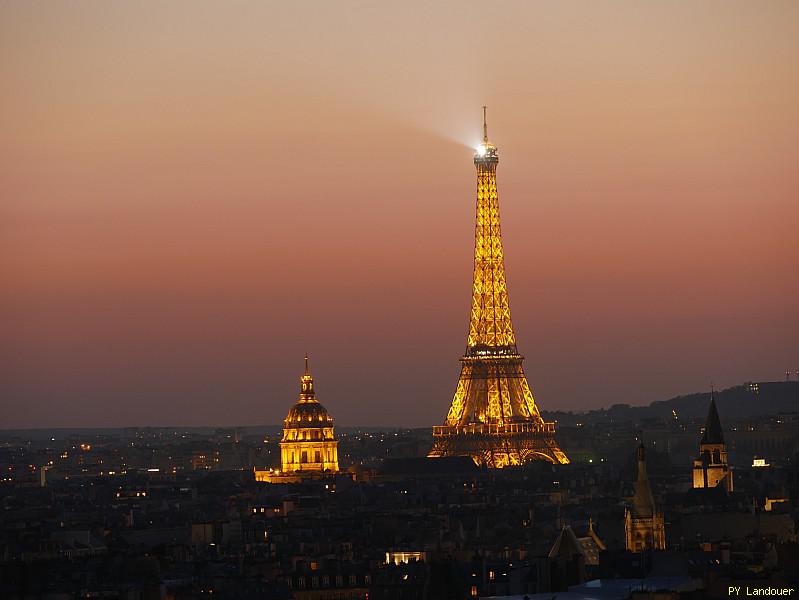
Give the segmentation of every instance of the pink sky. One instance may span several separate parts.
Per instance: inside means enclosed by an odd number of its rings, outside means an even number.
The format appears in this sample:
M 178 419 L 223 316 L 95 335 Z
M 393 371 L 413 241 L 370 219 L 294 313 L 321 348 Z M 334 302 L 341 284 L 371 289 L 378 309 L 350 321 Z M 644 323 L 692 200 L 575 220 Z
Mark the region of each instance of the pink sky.
M 796 2 L 414 3 L 329 2 L 18 3 L 0 5 L 0 330 L 0 421 L 3 427 L 278 423 L 295 400 L 304 352 L 309 352 L 319 395 L 339 425 L 433 425 L 444 420 L 465 346 L 470 297 L 475 182 L 471 147 L 480 137 L 480 105 L 489 105 L 489 132 L 500 151 L 499 188 L 512 314 L 530 385 L 542 409 L 590 409 L 620 402 L 639 404 L 716 386 L 784 378 L 785 368 L 799 369 L 799 61 L 799 6 Z

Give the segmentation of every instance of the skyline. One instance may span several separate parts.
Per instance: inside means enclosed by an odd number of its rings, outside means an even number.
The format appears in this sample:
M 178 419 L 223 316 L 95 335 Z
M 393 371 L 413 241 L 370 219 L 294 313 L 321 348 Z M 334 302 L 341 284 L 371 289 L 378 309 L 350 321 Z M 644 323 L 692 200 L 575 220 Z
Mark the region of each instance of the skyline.
M 444 5 L 403 12 L 357 3 L 315 8 L 241 2 L 227 11 L 202 2 L 145 8 L 82 3 L 75 8 L 7 3 L 0 10 L 0 82 L 0 123 L 8 134 L 0 143 L 0 271 L 9 291 L 0 302 L 4 339 L 0 352 L 0 398 L 4 427 L 279 424 L 293 403 L 305 353 L 310 356 L 320 398 L 339 426 L 378 425 L 427 426 L 441 423 L 451 400 L 468 326 L 473 244 L 474 188 L 472 153 L 480 137 L 480 106 L 488 104 L 491 136 L 502 152 L 498 183 L 509 291 L 516 334 L 534 396 L 545 410 L 582 410 L 622 403 L 639 404 L 750 380 L 778 380 L 797 364 L 799 269 L 797 143 L 799 136 L 799 6 L 781 1 L 714 11 L 716 5 L 645 7 L 621 1 L 610 9 L 514 4 L 485 16 L 475 2 L 450 15 Z

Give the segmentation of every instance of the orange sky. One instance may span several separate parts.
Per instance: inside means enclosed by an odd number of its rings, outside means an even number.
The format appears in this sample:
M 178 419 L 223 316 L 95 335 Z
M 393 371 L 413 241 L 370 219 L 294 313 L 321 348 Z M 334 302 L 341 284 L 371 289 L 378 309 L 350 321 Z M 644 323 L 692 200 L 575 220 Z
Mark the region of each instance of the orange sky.
M 786 368 L 799 369 L 799 237 L 799 4 L 792 2 L 416 3 L 254 2 L 64 3 L 3 2 L 0 6 L 0 322 L 0 423 L 7 427 L 39 426 L 278 423 L 295 399 L 304 352 L 309 352 L 320 398 L 340 425 L 430 425 L 443 420 L 454 390 L 469 312 L 475 182 L 471 147 L 480 137 L 480 105 L 488 104 L 490 133 L 500 152 L 499 185 L 512 313 L 530 384 L 542 409 L 584 409 L 624 402 L 635 404 L 748 380 L 782 379 Z

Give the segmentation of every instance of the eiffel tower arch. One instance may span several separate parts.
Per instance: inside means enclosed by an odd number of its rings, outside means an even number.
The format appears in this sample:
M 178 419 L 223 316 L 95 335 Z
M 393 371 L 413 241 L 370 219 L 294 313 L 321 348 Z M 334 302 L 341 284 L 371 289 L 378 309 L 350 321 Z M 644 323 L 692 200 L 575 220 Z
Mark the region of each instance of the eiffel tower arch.
M 433 428 L 433 444 L 428 457 L 469 455 L 476 463 L 497 469 L 541 459 L 556 464 L 566 464 L 570 462 L 555 440 L 555 425 L 544 421 L 540 414 L 523 370 L 523 356 L 519 354 L 511 322 L 501 234 L 496 177 L 496 168 L 499 160 L 496 146 L 489 142 L 484 107 L 483 140 L 474 157 L 477 174 L 477 194 L 473 286 L 469 332 L 459 380 L 444 424 Z

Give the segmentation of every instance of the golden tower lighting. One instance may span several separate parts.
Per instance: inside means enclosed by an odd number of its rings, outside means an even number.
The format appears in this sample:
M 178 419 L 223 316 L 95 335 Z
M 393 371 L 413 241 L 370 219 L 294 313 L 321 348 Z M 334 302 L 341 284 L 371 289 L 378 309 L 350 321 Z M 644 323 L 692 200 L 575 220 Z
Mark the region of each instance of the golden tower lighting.
M 466 352 L 461 359 L 462 367 L 454 396 L 444 425 L 433 427 L 433 444 L 428 457 L 468 455 L 477 463 L 491 467 L 501 467 L 539 460 L 565 464 L 570 462 L 554 440 L 555 425 L 544 421 L 540 415 L 523 370 L 523 358 L 518 351 L 511 321 L 505 271 L 496 180 L 497 147 L 488 140 L 485 110 L 483 106 L 483 141 L 476 150 L 474 161 L 477 172 L 477 192 L 474 267 L 471 313 Z

